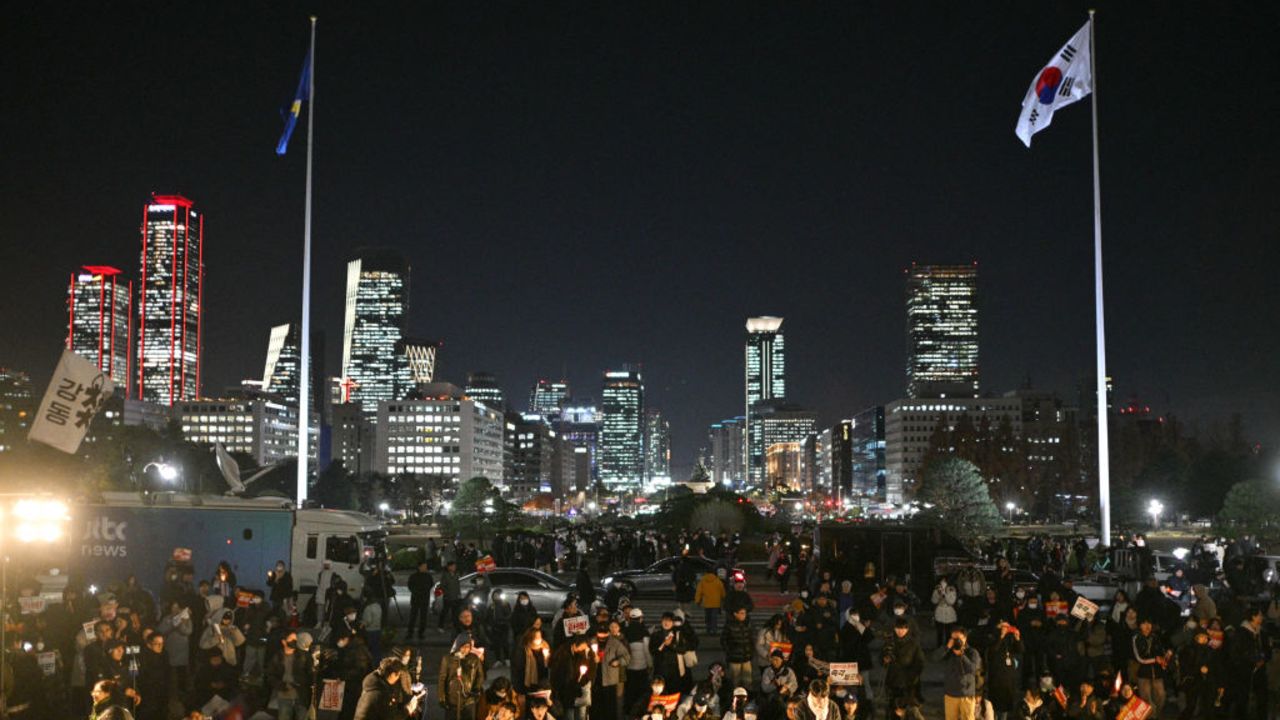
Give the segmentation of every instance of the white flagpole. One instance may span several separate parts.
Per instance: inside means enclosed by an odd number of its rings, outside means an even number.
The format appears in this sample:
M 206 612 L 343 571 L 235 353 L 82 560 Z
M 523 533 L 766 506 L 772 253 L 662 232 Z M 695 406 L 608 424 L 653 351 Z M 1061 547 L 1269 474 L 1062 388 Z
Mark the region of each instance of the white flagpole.
M 1097 101 L 1098 89 L 1094 19 L 1095 10 L 1090 8 L 1090 57 L 1092 129 L 1093 189 L 1094 221 L 1096 369 L 1098 452 L 1098 468 L 1101 541 L 1104 547 L 1110 546 L 1110 495 L 1107 381 L 1105 353 L 1105 337 L 1101 223 Z
M 315 48 L 316 16 L 311 16 L 307 102 L 308 106 L 304 236 L 304 246 L 300 341 L 300 372 L 299 383 L 296 493 L 298 507 L 307 499 L 308 484 L 310 389 L 310 316 L 312 183 L 312 165 L 315 93 Z

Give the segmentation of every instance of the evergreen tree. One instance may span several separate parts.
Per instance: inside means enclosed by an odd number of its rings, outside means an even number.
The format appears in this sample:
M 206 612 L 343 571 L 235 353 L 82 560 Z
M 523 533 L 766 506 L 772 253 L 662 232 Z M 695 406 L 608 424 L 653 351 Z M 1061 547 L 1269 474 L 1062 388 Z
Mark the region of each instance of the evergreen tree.
M 999 512 L 977 467 L 969 461 L 957 458 L 943 458 L 927 466 L 918 497 L 923 502 L 933 507 L 927 509 L 928 516 L 935 518 L 939 525 L 960 539 L 971 544 L 994 533 L 1002 525 Z
M 1269 481 L 1254 479 L 1236 483 L 1227 493 L 1222 510 L 1219 515 L 1220 522 L 1238 532 L 1248 532 L 1257 533 L 1275 525 L 1280 514 L 1280 494 Z

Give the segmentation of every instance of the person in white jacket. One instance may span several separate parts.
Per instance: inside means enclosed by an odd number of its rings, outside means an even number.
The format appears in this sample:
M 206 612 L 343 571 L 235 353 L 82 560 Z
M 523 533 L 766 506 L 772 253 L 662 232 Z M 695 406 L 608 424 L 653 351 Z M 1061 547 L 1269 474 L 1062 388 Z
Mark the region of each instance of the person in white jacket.
M 221 652 L 226 663 L 233 667 L 238 665 L 236 649 L 245 643 L 245 638 L 241 630 L 233 624 L 231 611 L 225 608 L 219 608 L 212 613 L 208 619 L 199 642 L 199 647 L 203 649 L 218 648 Z
M 934 606 L 934 622 L 938 648 L 941 647 L 950 635 L 952 628 L 957 621 L 956 605 L 957 601 L 957 589 L 947 581 L 946 577 L 941 577 L 932 592 L 931 601 Z

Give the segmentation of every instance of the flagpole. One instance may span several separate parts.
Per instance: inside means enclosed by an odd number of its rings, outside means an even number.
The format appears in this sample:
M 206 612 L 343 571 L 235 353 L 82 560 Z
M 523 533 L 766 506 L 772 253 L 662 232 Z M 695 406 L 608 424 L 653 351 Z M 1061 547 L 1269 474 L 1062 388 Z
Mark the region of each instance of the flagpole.
M 1098 451 L 1098 469 L 1101 542 L 1105 548 L 1111 545 L 1110 523 L 1110 496 L 1107 375 L 1105 353 L 1105 336 L 1100 195 L 1099 148 L 1098 137 L 1098 84 L 1096 68 L 1096 47 L 1094 21 L 1095 9 L 1089 9 L 1090 25 L 1089 37 L 1090 45 L 1090 57 L 1092 128 L 1093 190 L 1094 219 L 1096 374 Z
M 298 506 L 301 507 L 307 498 L 308 484 L 310 389 L 310 332 L 312 173 L 315 90 L 315 54 L 316 16 L 311 16 L 307 97 L 308 114 L 305 195 L 304 244 L 300 339 L 300 371 L 299 384 L 296 493 Z

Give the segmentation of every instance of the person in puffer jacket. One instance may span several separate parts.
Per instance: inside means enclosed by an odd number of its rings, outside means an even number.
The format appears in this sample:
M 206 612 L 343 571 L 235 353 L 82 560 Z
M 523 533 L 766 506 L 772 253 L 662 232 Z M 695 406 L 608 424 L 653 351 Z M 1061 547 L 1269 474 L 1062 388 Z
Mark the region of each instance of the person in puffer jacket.
M 946 578 L 942 576 L 932 592 L 931 601 L 934 606 L 934 619 L 936 638 L 936 643 L 940 648 L 949 636 L 951 629 L 957 621 L 956 605 L 957 601 L 957 589 L 949 583 Z
M 753 675 L 751 663 L 755 648 L 746 608 L 741 607 L 736 609 L 725 625 L 721 635 L 721 644 L 729 671 L 730 680 L 734 686 L 748 686 L 752 683 Z

